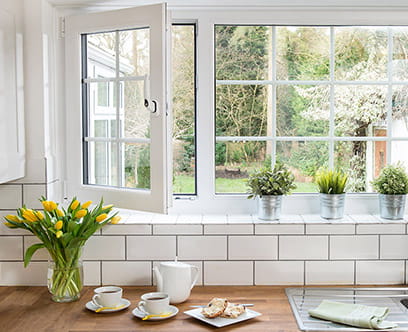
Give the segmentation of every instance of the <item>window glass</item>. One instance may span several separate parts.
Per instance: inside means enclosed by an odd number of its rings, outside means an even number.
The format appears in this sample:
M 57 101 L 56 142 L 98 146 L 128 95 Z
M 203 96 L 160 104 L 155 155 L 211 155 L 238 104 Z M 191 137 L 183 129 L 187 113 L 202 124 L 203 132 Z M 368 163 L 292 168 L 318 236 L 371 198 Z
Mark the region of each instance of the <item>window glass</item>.
M 303 26 L 255 26 L 215 25 L 215 177 L 215 193 L 246 193 L 245 182 L 251 171 L 264 165 L 273 165 L 277 160 L 286 163 L 295 176 L 297 187 L 296 192 L 316 192 L 313 178 L 321 167 L 337 168 L 347 172 L 350 178 L 348 192 L 372 192 L 371 181 L 387 163 L 399 160 L 408 163 L 408 157 L 400 152 L 408 137 L 407 116 L 408 112 L 406 63 L 408 58 L 408 27 L 375 27 L 353 26 L 343 27 Z
M 196 194 L 196 166 L 195 121 L 196 110 L 195 89 L 195 25 L 190 24 L 172 25 L 172 79 L 173 107 L 173 194 Z

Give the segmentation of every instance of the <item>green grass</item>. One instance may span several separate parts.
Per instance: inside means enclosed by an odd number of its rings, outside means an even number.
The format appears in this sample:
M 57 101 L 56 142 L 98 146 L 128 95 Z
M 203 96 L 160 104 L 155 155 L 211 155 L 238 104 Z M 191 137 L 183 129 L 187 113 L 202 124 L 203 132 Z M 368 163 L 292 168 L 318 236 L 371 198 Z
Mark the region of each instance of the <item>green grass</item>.
M 246 179 L 236 179 L 216 178 L 216 193 L 246 193 L 247 191 Z M 174 177 L 173 186 L 173 192 L 176 194 L 194 194 L 194 177 L 185 175 L 179 175 Z M 317 188 L 315 184 L 311 183 L 295 182 L 297 188 L 292 192 L 298 192 L 306 193 L 317 192 Z

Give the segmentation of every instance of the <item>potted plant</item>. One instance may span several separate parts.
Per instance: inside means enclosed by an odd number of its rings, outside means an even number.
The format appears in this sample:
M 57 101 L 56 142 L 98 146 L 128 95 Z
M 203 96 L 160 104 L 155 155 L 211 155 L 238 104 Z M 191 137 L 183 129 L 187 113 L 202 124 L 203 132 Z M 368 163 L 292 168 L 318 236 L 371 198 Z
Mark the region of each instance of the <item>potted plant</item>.
M 400 162 L 395 165 L 388 165 L 382 169 L 379 176 L 372 183 L 374 189 L 379 193 L 380 215 L 382 218 L 395 220 L 396 219 L 402 219 L 404 214 L 405 207 L 406 195 L 408 192 L 408 176 L 405 169 Z
M 324 169 L 317 173 L 315 180 L 319 190 L 320 206 L 320 214 L 322 218 L 329 219 L 338 219 L 342 218 L 344 213 L 345 191 L 345 187 L 347 183 L 348 177 L 347 175 L 340 171 Z
M 91 209 L 92 202 L 88 201 L 82 204 L 74 197 L 66 210 L 55 202 L 42 197 L 40 200 L 44 209 L 43 212 L 24 207 L 17 209 L 17 215 L 5 215 L 5 225 L 10 228 L 19 228 L 27 230 L 37 236 L 40 241 L 26 249 L 24 257 L 24 267 L 28 265 L 34 253 L 41 248 L 47 249 L 50 258 L 48 270 L 48 288 L 55 302 L 71 302 L 79 299 L 82 287 L 83 271 L 81 256 L 82 248 L 88 239 L 97 231 L 108 223 L 115 224 L 119 222 L 120 218 L 116 213 L 111 213 L 113 205 L 104 206 L 102 201 Z
M 258 197 L 258 218 L 264 220 L 277 220 L 280 216 L 282 196 L 290 193 L 296 186 L 294 183 L 294 176 L 284 164 L 280 163 L 276 163 L 273 169 L 270 167 L 266 167 L 256 171 L 250 175 L 247 183 L 249 187 L 249 194 L 248 199 Z

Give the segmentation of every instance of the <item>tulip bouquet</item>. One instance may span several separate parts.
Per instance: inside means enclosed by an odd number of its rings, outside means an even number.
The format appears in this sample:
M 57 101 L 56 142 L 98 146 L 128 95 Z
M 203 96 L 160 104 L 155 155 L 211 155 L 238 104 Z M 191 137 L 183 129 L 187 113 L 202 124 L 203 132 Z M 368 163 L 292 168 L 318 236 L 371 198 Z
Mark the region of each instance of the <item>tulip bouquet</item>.
M 120 218 L 116 213 L 111 214 L 113 205 L 103 206 L 103 200 L 92 209 L 90 209 L 92 202 L 88 201 L 82 204 L 74 197 L 66 210 L 55 202 L 42 197 L 40 200 L 44 208 L 44 212 L 29 209 L 24 206 L 17 210 L 17 215 L 7 215 L 5 225 L 10 228 L 20 228 L 25 229 L 37 236 L 41 242 L 28 247 L 24 256 L 24 266 L 28 265 L 34 253 L 41 248 L 46 248 L 52 260 L 52 268 L 49 267 L 48 286 L 55 302 L 66 302 L 73 301 L 79 298 L 82 287 L 82 266 L 80 260 L 83 245 L 95 232 L 108 223 L 115 224 L 119 222 Z

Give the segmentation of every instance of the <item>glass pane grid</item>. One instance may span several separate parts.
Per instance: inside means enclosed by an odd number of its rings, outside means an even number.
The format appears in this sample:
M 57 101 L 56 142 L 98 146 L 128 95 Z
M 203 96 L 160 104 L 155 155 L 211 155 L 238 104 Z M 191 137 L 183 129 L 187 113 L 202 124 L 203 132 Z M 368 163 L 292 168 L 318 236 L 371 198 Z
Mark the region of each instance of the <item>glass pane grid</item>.
M 408 141 L 408 102 L 405 91 L 408 84 L 408 77 L 404 76 L 405 63 L 408 63 L 408 28 L 370 27 L 265 27 L 264 39 L 268 44 L 259 46 L 260 36 L 251 41 L 250 36 L 257 28 L 253 26 L 217 26 L 215 31 L 216 46 L 216 117 L 222 118 L 226 107 L 220 109 L 220 102 L 229 91 L 232 100 L 234 95 L 228 87 L 259 86 L 272 87 L 265 98 L 267 118 L 274 121 L 266 135 L 264 129 L 256 134 L 248 128 L 231 128 L 227 131 L 220 129 L 221 120 L 216 121 L 216 162 L 225 155 L 228 144 L 238 144 L 259 143 L 278 144 L 271 156 L 263 156 L 262 159 L 280 158 L 278 152 L 280 144 L 288 145 L 324 142 L 328 143 L 326 166 L 351 170 L 353 186 L 350 191 L 371 191 L 369 182 L 387 162 L 396 158 L 391 149 L 398 150 L 395 141 L 402 142 Z M 252 61 L 264 59 L 257 53 L 273 56 L 258 66 L 258 74 L 252 72 L 233 74 L 237 70 L 229 66 L 233 55 L 227 51 L 240 49 L 247 44 L 245 63 L 250 68 L 254 67 Z M 311 33 L 305 44 L 314 40 L 313 29 L 327 29 L 319 41 L 320 45 L 325 45 L 325 52 L 314 43 L 311 50 L 303 45 L 301 37 Z M 298 100 L 295 108 L 290 103 L 290 93 L 299 95 L 311 103 L 305 104 Z M 226 193 L 225 185 L 217 185 L 222 179 L 216 166 L 216 193 Z M 307 67 L 307 60 L 301 57 L 306 55 L 313 59 L 313 66 Z M 240 166 L 227 161 L 223 168 Z M 306 118 L 299 122 L 299 112 L 303 112 Z M 230 107 L 229 116 L 233 118 L 234 107 Z M 291 109 L 295 109 L 294 115 L 288 115 Z M 295 164 L 288 159 L 290 167 Z M 231 193 L 246 192 L 234 191 L 233 187 Z M 254 53 L 251 58 L 251 46 Z M 241 87 L 242 97 L 245 93 Z M 240 134 L 247 129 L 245 135 Z M 245 109 L 238 110 L 245 113 Z M 251 80 L 250 75 L 256 79 Z

